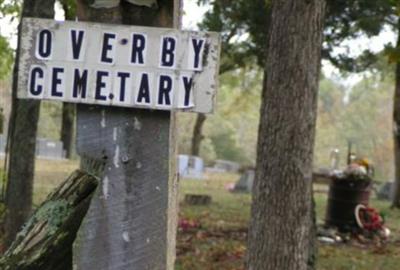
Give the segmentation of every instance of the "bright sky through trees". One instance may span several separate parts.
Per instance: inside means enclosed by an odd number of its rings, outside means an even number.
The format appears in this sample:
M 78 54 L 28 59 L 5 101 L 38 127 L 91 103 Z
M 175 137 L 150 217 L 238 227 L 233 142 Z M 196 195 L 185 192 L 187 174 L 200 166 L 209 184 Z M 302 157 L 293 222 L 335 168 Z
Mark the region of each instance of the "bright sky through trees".
M 388 42 L 395 44 L 396 36 L 388 29 L 379 35 L 380 36 L 369 38 L 363 35 L 357 40 L 352 40 L 347 42 L 341 47 L 336 49 L 337 54 L 344 53 L 354 56 L 361 54 L 362 51 L 366 49 L 370 49 L 374 52 L 381 51 Z M 197 30 L 197 25 L 202 19 L 209 7 L 208 5 L 199 7 L 197 4 L 197 0 L 184 0 L 184 11 L 182 24 L 184 29 Z M 361 74 L 351 74 L 344 79 L 339 70 L 331 65 L 328 61 L 323 61 L 323 71 L 326 76 L 334 79 L 340 81 L 340 83 L 348 87 L 351 87 L 361 80 L 362 76 Z M 16 35 L 17 21 L 10 22 L 10 18 L 4 18 L 0 20 L 0 34 L 10 39 L 11 47 L 15 49 L 16 47 Z M 64 13 L 60 5 L 56 2 L 55 12 L 56 20 L 64 20 Z

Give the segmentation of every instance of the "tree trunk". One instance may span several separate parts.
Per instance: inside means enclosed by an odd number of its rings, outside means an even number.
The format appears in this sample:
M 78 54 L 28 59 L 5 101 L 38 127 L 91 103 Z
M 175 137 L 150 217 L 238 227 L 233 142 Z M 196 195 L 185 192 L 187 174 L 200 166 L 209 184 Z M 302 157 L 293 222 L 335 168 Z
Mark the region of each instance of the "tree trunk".
M 3 134 L 4 130 L 4 124 L 5 120 L 4 111 L 2 107 L 0 107 L 0 134 Z
M 193 131 L 192 140 L 192 144 L 191 155 L 194 156 L 199 156 L 200 152 L 201 141 L 205 138 L 204 137 L 202 133 L 203 126 L 205 122 L 206 118 L 206 115 L 204 114 L 198 114 L 196 118 L 196 120 Z
M 393 126 L 394 124 L 393 131 L 394 142 L 395 174 L 395 188 L 393 196 L 392 207 L 396 208 L 400 208 L 400 60 L 396 63 L 395 80 L 394 106 L 393 119 Z M 400 35 L 399 34 L 397 44 L 397 48 L 400 48 Z M 399 18 L 398 27 L 398 35 L 400 32 L 400 20 Z
M 81 171 L 76 171 L 52 193 L 48 197 L 44 203 L 36 210 L 34 214 L 26 224 L 23 230 L 18 234 L 17 238 L 12 244 L 10 248 L 0 260 L 0 269 L 5 270 L 72 270 L 72 244 L 75 239 L 77 231 L 86 213 L 93 195 L 98 183 L 95 177 Z
M 16 61 L 13 74 L 13 93 L 11 119 L 9 123 L 8 145 L 7 150 L 9 156 L 8 173 L 8 180 L 6 190 L 6 206 L 7 210 L 6 214 L 5 227 L 6 236 L 4 241 L 7 247 L 14 239 L 16 234 L 31 212 L 35 157 L 36 137 L 40 106 L 40 102 L 35 100 L 22 100 L 16 99 L 18 74 L 18 61 Z M 22 15 L 24 17 L 29 17 L 54 18 L 54 4 L 55 0 L 38 0 L 36 1 L 24 1 Z M 18 60 L 18 51 L 16 57 Z
M 293 270 L 308 270 L 313 252 L 310 238 L 314 237 L 312 228 L 313 224 L 312 205 L 312 168 L 317 108 L 317 100 L 323 23 L 325 4 L 322 0 L 299 1 L 295 0 L 277 0 L 272 2 L 268 41 L 268 52 L 263 91 L 259 135 L 257 165 L 249 239 L 248 270 L 274 270 L 278 269 Z
M 76 108 L 75 104 L 67 103 L 63 103 L 62 110 L 62 118 L 61 135 L 61 139 L 65 153 L 65 158 L 70 159 L 72 155 L 73 146 L 74 138 L 74 130 L 75 108 Z

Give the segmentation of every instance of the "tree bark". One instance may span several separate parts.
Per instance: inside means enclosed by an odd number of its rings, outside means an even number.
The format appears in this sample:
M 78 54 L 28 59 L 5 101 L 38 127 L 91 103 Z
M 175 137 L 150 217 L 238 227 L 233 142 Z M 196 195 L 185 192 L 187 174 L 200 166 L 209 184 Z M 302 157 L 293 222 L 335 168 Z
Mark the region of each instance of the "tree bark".
M 5 203 L 7 209 L 5 223 L 5 230 L 6 234 L 5 241 L 7 247 L 14 239 L 17 233 L 31 212 L 35 157 L 37 127 L 39 116 L 40 102 L 33 100 L 19 100 L 16 96 L 17 91 L 18 69 L 18 61 L 16 61 L 13 73 L 13 93 L 11 118 L 9 123 L 8 144 L 7 151 L 9 156 L 8 171 L 8 182 L 7 182 Z M 22 17 L 54 18 L 54 4 L 55 0 L 37 0 L 35 1 L 24 1 L 22 13 Z M 18 50 L 16 57 L 18 60 Z
M 82 171 L 75 171 L 71 176 L 52 193 L 48 197 L 44 203 L 38 208 L 14 241 L 10 248 L 0 260 L 0 269 L 5 270 L 72 270 L 72 245 L 81 222 L 86 213 L 93 195 L 98 183 L 96 178 Z
M 4 111 L 2 107 L 0 107 L 0 134 L 3 134 L 4 130 L 4 124 L 5 120 Z
M 76 108 L 75 104 L 67 103 L 63 103 L 62 110 L 62 118 L 61 135 L 61 139 L 65 153 L 65 158 L 70 159 L 72 155 L 74 138 L 74 132 L 75 108 Z
M 394 105 L 393 120 L 393 126 L 394 124 L 393 131 L 394 145 L 395 177 L 395 181 L 393 198 L 392 205 L 393 208 L 400 208 L 400 60 L 398 60 L 396 64 L 395 79 Z M 400 36 L 399 34 L 397 42 L 397 48 L 400 48 Z M 400 34 L 400 19 L 399 18 L 397 33 Z
M 196 118 L 196 120 L 193 131 L 192 140 L 192 144 L 191 155 L 194 156 L 199 156 L 200 152 L 201 141 L 205 138 L 204 137 L 202 133 L 203 126 L 205 122 L 206 118 L 206 115 L 204 114 L 198 114 Z
M 322 0 L 278 0 L 272 1 L 268 40 L 268 50 L 263 91 L 259 132 L 257 166 L 249 238 L 248 270 L 274 270 L 278 269 L 293 270 L 309 270 L 310 259 L 313 253 L 310 238 L 314 237 L 312 228 L 313 224 L 312 205 L 312 168 L 317 108 L 317 100 L 322 40 L 322 34 L 325 4 Z

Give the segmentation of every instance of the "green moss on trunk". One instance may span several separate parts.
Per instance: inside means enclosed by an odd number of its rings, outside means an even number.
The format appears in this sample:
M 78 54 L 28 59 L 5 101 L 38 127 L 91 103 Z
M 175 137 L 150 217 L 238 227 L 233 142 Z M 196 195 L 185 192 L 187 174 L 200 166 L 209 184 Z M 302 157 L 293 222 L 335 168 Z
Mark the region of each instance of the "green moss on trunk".
M 18 234 L 16 239 L 6 253 L 0 260 L 0 269 L 5 270 L 72 270 L 72 245 L 75 239 L 77 231 L 86 213 L 90 203 L 91 198 L 97 186 L 97 179 L 93 176 L 79 170 L 77 170 L 62 184 L 51 193 L 46 200 L 36 211 Z

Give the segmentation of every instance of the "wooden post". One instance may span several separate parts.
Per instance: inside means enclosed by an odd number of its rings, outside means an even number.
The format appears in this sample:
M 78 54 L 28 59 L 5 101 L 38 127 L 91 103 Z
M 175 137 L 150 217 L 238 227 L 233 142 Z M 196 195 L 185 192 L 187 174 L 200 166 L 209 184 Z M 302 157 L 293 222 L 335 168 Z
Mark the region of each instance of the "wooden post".
M 78 5 L 79 19 L 101 22 L 133 24 L 137 27 L 94 23 L 72 22 L 56 22 L 52 20 L 25 18 L 21 27 L 26 34 L 21 37 L 22 50 L 19 58 L 20 63 L 18 99 L 45 99 L 79 103 L 78 110 L 77 149 L 82 158 L 82 168 L 102 179 L 75 244 L 74 269 L 173 269 L 174 265 L 177 215 L 177 186 L 175 170 L 175 126 L 174 109 L 205 113 L 213 111 L 217 81 L 220 40 L 218 33 L 196 33 L 188 31 L 178 31 L 159 27 L 155 28 L 137 26 L 172 26 L 174 14 L 178 14 L 179 0 L 129 0 L 121 2 L 117 0 L 104 0 L 92 1 L 82 0 Z M 92 164 L 101 164 L 104 171 L 96 171 Z M 81 59 L 80 48 L 84 48 L 87 56 Z M 123 108 L 110 108 L 114 105 L 127 106 Z M 148 110 L 132 109 L 137 107 Z
M 82 270 L 93 269 L 106 270 L 146 269 L 157 270 L 174 269 L 177 216 L 177 181 L 175 171 L 175 119 L 172 112 L 164 111 L 154 111 L 83 105 L 79 105 L 77 115 L 77 143 L 78 153 L 86 158 L 105 161 L 105 169 L 102 180 L 78 235 L 74 249 L 74 269 Z M 155 1 L 151 8 L 123 2 L 113 7 L 96 9 L 85 1 L 78 2 L 78 13 L 81 20 L 102 22 L 171 27 L 173 26 L 173 17 L 178 18 L 180 1 L 176 0 Z

